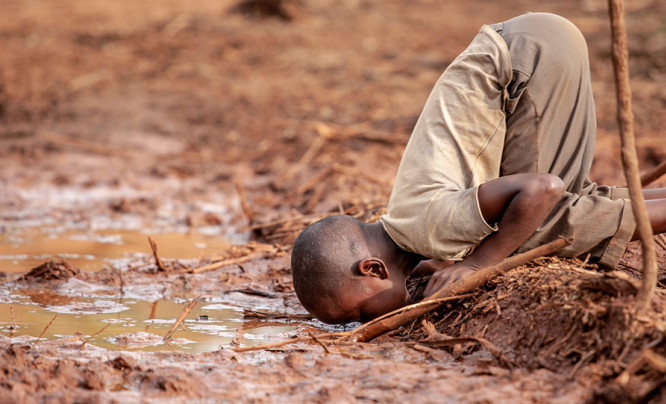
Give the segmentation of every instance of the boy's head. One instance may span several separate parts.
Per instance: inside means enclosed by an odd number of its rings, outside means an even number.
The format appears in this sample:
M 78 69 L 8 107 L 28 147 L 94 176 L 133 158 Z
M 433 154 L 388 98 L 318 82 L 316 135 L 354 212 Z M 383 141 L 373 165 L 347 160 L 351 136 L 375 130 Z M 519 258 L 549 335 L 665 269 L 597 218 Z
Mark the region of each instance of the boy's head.
M 385 261 L 392 261 L 392 255 L 385 253 L 390 248 L 382 248 L 383 236 L 377 234 L 377 226 L 363 224 L 351 216 L 339 215 L 323 219 L 307 227 L 298 237 L 293 248 L 291 262 L 294 286 L 297 296 L 305 308 L 320 320 L 329 323 L 341 323 L 370 319 L 400 307 L 408 302 L 408 295 L 405 286 L 405 278 L 401 271 L 397 270 L 390 271 Z

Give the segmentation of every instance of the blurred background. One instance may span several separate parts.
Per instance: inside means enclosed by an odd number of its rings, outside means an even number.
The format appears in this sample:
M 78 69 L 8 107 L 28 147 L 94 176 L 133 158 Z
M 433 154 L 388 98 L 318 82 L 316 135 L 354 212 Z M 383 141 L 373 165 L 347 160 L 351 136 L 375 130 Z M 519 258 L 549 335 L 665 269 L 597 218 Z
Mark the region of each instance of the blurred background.
M 366 220 L 377 216 L 385 206 L 404 145 L 434 82 L 456 55 L 466 47 L 482 24 L 501 21 L 527 11 L 551 11 L 573 20 L 588 40 L 599 125 L 597 151 L 591 179 L 608 184 L 623 184 L 615 111 L 607 6 L 604 0 L 508 1 L 428 0 L 249 0 L 245 1 L 179 0 L 110 1 L 93 0 L 0 0 L 0 257 L 4 272 L 41 253 L 102 256 L 101 248 L 117 248 L 120 255 L 131 250 L 129 232 L 183 234 L 188 237 L 165 238 L 159 250 L 171 258 L 197 256 L 218 241 L 243 242 L 251 238 L 289 245 L 302 226 L 330 212 L 346 211 Z M 666 119 L 666 3 L 659 0 L 632 0 L 626 5 L 636 132 L 642 171 L 655 166 L 666 158 L 663 135 Z M 90 250 L 72 252 L 57 240 L 93 242 Z M 195 252 L 177 250 L 184 245 Z M 663 179 L 654 186 L 666 186 Z

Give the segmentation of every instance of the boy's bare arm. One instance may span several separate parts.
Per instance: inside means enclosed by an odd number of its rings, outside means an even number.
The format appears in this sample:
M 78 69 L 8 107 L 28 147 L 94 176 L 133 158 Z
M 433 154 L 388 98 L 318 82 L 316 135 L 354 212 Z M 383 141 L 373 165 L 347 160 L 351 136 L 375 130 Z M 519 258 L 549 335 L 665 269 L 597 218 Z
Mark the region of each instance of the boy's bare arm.
M 662 233 L 666 233 L 666 188 L 662 188 L 658 189 L 643 190 L 647 212 L 651 223 L 652 230 L 654 234 Z M 637 228 L 633 235 L 632 240 L 637 240 L 639 237 Z
M 474 251 L 464 260 L 433 274 L 424 292 L 425 296 L 430 295 L 446 285 L 463 277 L 481 268 L 495 264 L 506 258 L 530 237 L 542 223 L 563 194 L 565 186 L 559 177 L 549 174 L 527 173 L 501 177 L 483 184 L 479 187 L 478 196 L 481 213 L 488 223 L 498 223 L 498 231 L 484 239 Z

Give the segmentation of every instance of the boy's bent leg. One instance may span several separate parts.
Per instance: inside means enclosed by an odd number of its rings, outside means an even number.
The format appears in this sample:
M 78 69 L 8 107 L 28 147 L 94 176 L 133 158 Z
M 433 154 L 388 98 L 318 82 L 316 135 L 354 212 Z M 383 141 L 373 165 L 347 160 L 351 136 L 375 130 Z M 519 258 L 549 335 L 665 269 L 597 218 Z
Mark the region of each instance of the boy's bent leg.
M 567 192 L 552 211 L 550 215 L 537 230 L 517 251 L 521 252 L 531 249 L 560 237 L 573 239 L 573 243 L 558 252 L 558 255 L 584 258 L 588 253 L 601 264 L 612 268 L 616 267 L 633 237 L 636 225 L 629 199 L 611 199 L 607 194 L 613 190 L 609 187 L 601 187 L 584 196 Z
M 569 21 L 556 15 L 543 13 L 529 13 L 493 26 L 507 43 L 511 57 L 513 77 L 508 89 L 506 108 L 507 118 L 507 131 L 501 169 L 503 175 L 525 172 L 538 172 L 555 174 L 563 180 L 568 192 L 579 193 L 584 186 L 593 159 L 596 122 L 592 92 L 586 43 L 580 31 Z
M 558 253 L 567 256 L 577 256 L 589 253 L 603 264 L 612 267 L 616 266 L 633 234 L 635 223 L 629 202 L 614 188 L 600 187 L 586 179 L 593 160 L 596 123 L 586 42 L 580 31 L 568 20 L 551 14 L 535 13 L 523 15 L 494 26 L 508 45 L 511 57 L 513 77 L 508 89 L 507 111 L 507 132 L 502 167 L 502 175 L 528 171 L 545 172 L 557 175 L 564 181 L 567 192 L 539 229 L 520 247 L 519 251 L 530 249 L 561 236 L 574 238 L 574 243 Z

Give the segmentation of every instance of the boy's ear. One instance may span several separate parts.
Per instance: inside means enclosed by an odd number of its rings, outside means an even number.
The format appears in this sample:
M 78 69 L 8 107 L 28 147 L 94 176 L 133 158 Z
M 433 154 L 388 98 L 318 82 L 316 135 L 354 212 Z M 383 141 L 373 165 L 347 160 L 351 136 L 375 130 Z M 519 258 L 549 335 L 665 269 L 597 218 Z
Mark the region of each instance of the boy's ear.
M 359 271 L 362 276 L 370 276 L 377 277 L 381 279 L 385 279 L 389 277 L 389 272 L 387 267 L 383 260 L 375 257 L 371 257 L 363 260 L 359 264 Z

